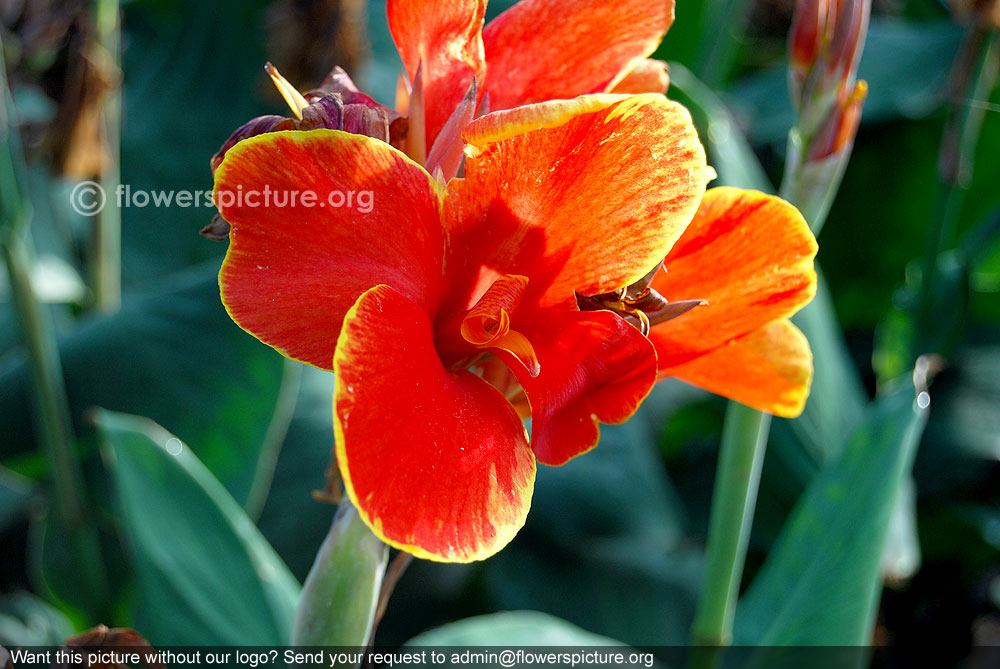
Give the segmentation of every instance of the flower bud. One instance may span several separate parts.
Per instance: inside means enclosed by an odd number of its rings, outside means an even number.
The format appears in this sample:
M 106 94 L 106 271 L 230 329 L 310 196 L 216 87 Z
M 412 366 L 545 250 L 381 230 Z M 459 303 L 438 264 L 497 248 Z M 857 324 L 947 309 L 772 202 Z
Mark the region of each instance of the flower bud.
M 867 94 L 868 87 L 866 81 L 857 81 L 853 90 L 843 101 L 838 103 L 829 116 L 811 145 L 807 157 L 807 161 L 821 161 L 828 157 L 842 152 L 851 147 L 860 122 L 862 105 Z
M 855 79 L 867 30 L 871 0 L 798 0 L 789 39 L 790 83 L 793 101 L 799 112 L 798 129 L 807 160 L 820 160 L 840 152 L 851 145 L 860 119 L 861 107 L 867 91 L 867 85 Z

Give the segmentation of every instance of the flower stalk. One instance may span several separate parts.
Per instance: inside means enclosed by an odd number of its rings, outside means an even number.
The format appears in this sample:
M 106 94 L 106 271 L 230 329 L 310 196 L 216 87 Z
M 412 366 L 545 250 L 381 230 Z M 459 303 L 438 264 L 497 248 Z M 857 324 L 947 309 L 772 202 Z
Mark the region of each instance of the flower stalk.
M 388 547 L 370 531 L 349 499 L 343 498 L 330 530 L 317 555 L 312 568 L 304 584 L 292 634 L 292 646 L 336 646 L 362 648 L 367 646 L 371 638 L 387 563 Z
M 723 428 L 717 476 L 713 493 L 707 545 L 707 562 L 706 577 L 692 630 L 694 644 L 712 646 L 727 645 L 731 642 L 737 597 L 746 555 L 771 416 L 736 402 L 729 402 Z

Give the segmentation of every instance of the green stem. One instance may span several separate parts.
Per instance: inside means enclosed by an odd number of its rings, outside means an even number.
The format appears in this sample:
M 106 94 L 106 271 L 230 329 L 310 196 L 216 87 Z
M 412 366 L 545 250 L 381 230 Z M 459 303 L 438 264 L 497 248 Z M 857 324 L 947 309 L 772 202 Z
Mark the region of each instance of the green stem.
M 91 256 L 91 269 L 95 306 L 102 312 L 114 314 L 121 306 L 121 212 L 113 200 L 121 181 L 120 171 L 121 97 L 120 76 L 120 9 L 118 0 L 97 0 L 95 11 L 96 43 L 97 51 L 95 62 L 113 82 L 103 101 L 101 112 L 101 139 L 108 154 L 108 162 L 100 177 L 101 185 L 109 200 L 104 208 L 94 217 Z
M 0 182 L 3 200 L 0 221 L 0 242 L 8 271 L 11 293 L 21 332 L 27 350 L 32 382 L 34 410 L 43 448 L 51 463 L 57 513 L 65 526 L 71 528 L 79 527 L 83 522 L 84 508 L 80 473 L 73 452 L 73 436 L 58 347 L 52 325 L 34 290 L 31 275 L 33 263 L 29 239 L 30 202 L 25 193 L 23 176 L 26 172 L 21 152 L 15 111 L 7 84 L 6 70 L 0 42 L 0 94 L 4 100 L 0 130 L 3 139 L 0 154 Z
M 736 602 L 745 561 L 771 416 L 731 401 L 726 413 L 715 485 L 713 493 L 707 544 L 707 566 L 705 583 L 697 607 L 692 633 L 694 643 L 701 645 L 728 645 L 731 641 Z
M 34 401 L 42 443 L 51 464 L 57 512 L 63 524 L 69 528 L 79 527 L 83 519 L 83 504 L 79 472 L 72 451 L 72 429 L 61 369 L 58 349 L 49 319 L 33 290 L 31 280 L 31 254 L 26 241 L 21 234 L 15 233 L 8 236 L 2 244 L 9 275 L 12 296 L 23 338 L 27 348 L 32 376 Z
M 1000 34 L 997 30 L 987 33 L 975 26 L 970 29 L 966 43 L 955 67 L 956 80 L 951 93 L 955 97 L 942 143 L 939 167 L 941 175 L 941 192 L 937 211 L 928 238 L 923 264 L 924 273 L 917 316 L 921 331 L 934 326 L 934 313 L 940 277 L 937 263 L 939 254 L 952 247 L 971 175 L 976 149 L 986 113 L 986 107 L 977 103 L 987 101 L 996 84 L 1000 67 Z

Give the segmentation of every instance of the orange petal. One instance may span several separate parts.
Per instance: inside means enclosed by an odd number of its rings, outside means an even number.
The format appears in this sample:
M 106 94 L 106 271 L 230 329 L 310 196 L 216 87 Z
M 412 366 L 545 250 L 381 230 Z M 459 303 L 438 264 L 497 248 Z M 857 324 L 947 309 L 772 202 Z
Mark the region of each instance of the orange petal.
M 704 299 L 709 302 L 679 317 L 654 326 L 649 335 L 656 347 L 661 369 L 674 367 L 777 320 L 790 316 L 811 300 L 815 292 L 816 280 L 813 263 L 817 248 L 815 239 L 799 212 L 784 200 L 758 192 L 731 188 L 717 188 L 707 191 L 696 216 L 666 257 L 664 265 L 667 271 L 658 273 L 651 286 L 669 300 Z
M 574 290 L 588 295 L 611 291 L 642 278 L 663 257 L 694 215 L 712 170 L 706 168 L 704 152 L 685 108 L 658 95 L 632 96 L 593 95 L 569 101 L 556 101 L 488 114 L 466 127 L 466 178 L 450 181 L 445 205 L 450 249 L 446 264 L 448 285 L 453 286 L 448 308 L 457 311 L 471 307 L 500 274 L 519 274 L 530 278 L 525 305 L 575 303 Z
M 437 185 L 424 170 L 382 141 L 329 129 L 306 132 L 291 131 L 261 135 L 242 141 L 229 151 L 216 173 L 216 199 L 222 215 L 231 225 L 230 246 L 219 276 L 222 299 L 233 319 L 244 329 L 291 358 L 330 370 L 336 341 L 344 315 L 362 292 L 380 283 L 389 284 L 429 311 L 435 308 L 440 290 L 443 239 Z
M 411 82 L 415 79 L 418 67 L 422 69 L 423 83 L 424 117 L 426 125 L 425 145 L 431 148 L 437 135 L 462 100 L 474 80 L 482 85 L 485 73 L 485 61 L 482 37 L 482 30 L 486 4 L 485 0 L 441 0 L 433 3 L 422 0 L 387 0 L 387 15 L 389 27 Z M 412 114 L 414 102 L 411 98 L 408 105 Z
M 523 387 L 531 407 L 532 425 L 531 447 L 538 461 L 550 465 L 559 465 L 597 445 L 599 438 L 599 423 L 622 423 L 632 415 L 649 392 L 656 380 L 656 358 L 649 341 L 617 315 L 607 311 L 583 312 L 546 309 L 514 319 L 517 326 L 533 344 L 540 363 L 540 374 L 533 378 L 505 352 L 497 350 L 497 355 L 508 363 Z
M 486 85 L 493 110 L 500 110 L 547 100 L 572 98 L 582 94 L 608 91 L 655 50 L 673 21 L 674 0 L 522 0 L 489 23 L 483 32 L 487 63 Z
M 334 361 L 337 378 L 334 405 L 337 458 L 348 495 L 374 533 L 386 543 L 426 559 L 451 562 L 465 562 L 487 558 L 508 543 L 523 524 L 529 508 L 536 466 L 521 419 L 503 396 L 477 376 L 463 370 L 453 375 L 443 367 L 434 347 L 431 320 L 421 307 L 388 286 L 377 286 L 361 296 L 345 318 Z
M 611 92 L 620 94 L 665 93 L 669 86 L 669 73 L 667 63 L 650 59 L 646 59 L 641 62 L 619 82 L 615 85 Z
M 784 417 L 793 418 L 801 414 L 808 396 L 813 372 L 811 349 L 805 336 L 787 320 L 780 320 L 722 346 L 707 354 L 663 372 L 664 376 L 674 376 L 709 391 L 740 402 L 756 409 Z

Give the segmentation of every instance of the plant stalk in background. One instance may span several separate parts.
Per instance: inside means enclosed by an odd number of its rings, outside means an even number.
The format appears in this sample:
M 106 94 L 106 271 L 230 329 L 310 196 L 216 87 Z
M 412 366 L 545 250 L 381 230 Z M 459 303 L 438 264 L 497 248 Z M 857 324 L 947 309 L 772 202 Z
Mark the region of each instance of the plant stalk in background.
M 93 44 L 91 58 L 104 76 L 107 87 L 102 100 L 100 112 L 100 139 L 108 157 L 99 179 L 105 193 L 116 193 L 121 180 L 120 147 L 122 104 L 120 58 L 120 9 L 118 0 L 98 0 L 95 9 L 96 40 Z M 95 308 L 106 313 L 115 313 L 121 306 L 121 210 L 110 202 L 93 219 L 93 235 L 91 243 L 91 271 Z
M 1000 75 L 1000 28 L 988 28 L 974 22 L 969 28 L 962 48 L 953 66 L 949 114 L 940 150 L 938 168 L 941 183 L 938 209 L 930 227 L 922 270 L 923 277 L 917 312 L 917 332 L 936 331 L 936 307 L 942 299 L 943 283 L 938 261 L 941 254 L 953 247 L 963 203 L 971 180 L 976 149 L 986 115 L 988 101 Z M 910 352 L 913 359 L 927 350 L 915 350 Z M 935 348 L 935 342 L 922 342 Z
M 35 417 L 44 449 L 51 464 L 56 512 L 63 525 L 68 528 L 79 528 L 83 521 L 83 498 L 78 467 L 72 452 L 73 434 L 58 348 L 52 323 L 33 287 L 31 269 L 34 265 L 29 235 L 30 201 L 25 192 L 25 169 L 14 108 L 7 84 L 5 64 L 0 43 L 0 93 L 3 97 L 0 125 L 3 141 L 0 156 L 0 206 L 2 210 L 0 221 L 0 241 L 8 271 L 11 291 L 32 374 Z

